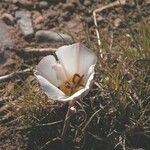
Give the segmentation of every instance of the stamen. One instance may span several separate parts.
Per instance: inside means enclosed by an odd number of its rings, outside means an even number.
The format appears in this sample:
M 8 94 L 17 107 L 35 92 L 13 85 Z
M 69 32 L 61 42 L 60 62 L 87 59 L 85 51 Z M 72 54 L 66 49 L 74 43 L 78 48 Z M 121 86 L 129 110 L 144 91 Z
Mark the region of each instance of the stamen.
M 80 76 L 79 74 L 74 74 L 74 75 L 72 80 L 74 84 L 74 88 L 75 88 L 80 85 L 84 86 L 82 85 L 84 84 L 80 84 L 84 76 L 85 75 Z
M 81 85 L 83 86 L 83 84 L 81 84 L 82 80 L 84 76 L 83 74 L 78 81 L 76 85 L 76 86 Z
M 79 90 L 83 88 L 83 79 L 84 75 L 80 76 L 79 74 L 74 74 L 73 77 L 66 81 L 61 84 L 58 88 L 63 91 L 66 95 L 71 95 L 78 91 Z
M 80 75 L 78 74 L 74 74 L 72 80 L 72 81 L 75 85 L 76 82 L 76 78 L 80 78 Z
M 69 82 L 67 80 L 65 83 L 65 87 L 67 88 L 71 88 L 71 86 Z
M 67 77 L 63 68 L 61 64 L 57 63 L 56 63 L 52 65 L 53 69 L 56 71 L 57 77 L 60 81 L 66 81 L 67 79 Z

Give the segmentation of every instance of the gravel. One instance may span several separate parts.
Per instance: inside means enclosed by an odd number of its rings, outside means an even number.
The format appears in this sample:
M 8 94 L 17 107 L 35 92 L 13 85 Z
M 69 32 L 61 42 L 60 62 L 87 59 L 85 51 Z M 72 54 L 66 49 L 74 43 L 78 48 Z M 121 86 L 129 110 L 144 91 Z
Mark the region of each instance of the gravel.
M 61 42 L 72 43 L 73 41 L 72 37 L 71 36 L 67 34 L 59 33 L 53 31 L 47 30 L 40 30 L 38 31 L 37 31 L 35 35 L 35 39 L 40 42 L 46 42 L 50 41 L 57 42 Z
M 12 45 L 13 41 L 12 42 L 11 36 L 9 32 L 9 29 L 4 22 L 0 20 L 0 52 L 2 48 L 3 50 L 3 47 L 7 46 L 7 47 Z
M 18 21 L 16 22 L 18 23 L 23 35 L 24 35 L 25 38 L 29 38 L 29 37 L 33 36 L 34 32 L 32 25 L 31 16 L 31 15 L 30 11 L 24 10 L 25 9 L 18 11 L 17 10 L 15 16 Z
M 47 9 L 49 6 L 48 2 L 44 1 L 40 1 L 42 2 L 39 2 L 39 8 L 43 9 Z
M 4 13 L 2 16 L 2 20 L 8 25 L 12 25 L 12 27 L 15 23 L 15 20 L 13 16 L 10 14 Z

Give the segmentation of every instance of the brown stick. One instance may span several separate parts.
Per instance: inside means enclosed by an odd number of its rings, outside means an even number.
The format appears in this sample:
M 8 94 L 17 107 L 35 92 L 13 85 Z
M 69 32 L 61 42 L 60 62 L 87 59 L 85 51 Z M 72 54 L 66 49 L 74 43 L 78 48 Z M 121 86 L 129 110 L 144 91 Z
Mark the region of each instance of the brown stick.
M 7 75 L 1 76 L 0 77 L 0 83 L 3 82 L 7 81 L 14 78 L 18 76 L 22 76 L 27 74 L 31 74 L 33 70 L 33 68 L 29 68 L 24 70 L 14 72 Z
M 95 29 L 97 37 L 99 47 L 100 45 L 101 47 L 101 41 L 100 34 L 98 30 L 98 26 L 96 16 L 96 14 L 101 12 L 106 9 L 114 7 L 119 5 L 122 6 L 120 5 L 125 5 L 126 4 L 126 0 L 118 0 L 114 2 L 104 6 L 100 8 L 94 10 L 93 13 L 94 22 L 96 29 Z M 100 49 L 100 53 L 102 56 L 102 49 Z
M 28 47 L 22 50 L 24 53 L 31 54 L 52 54 L 53 53 L 58 49 L 54 48 L 32 48 Z

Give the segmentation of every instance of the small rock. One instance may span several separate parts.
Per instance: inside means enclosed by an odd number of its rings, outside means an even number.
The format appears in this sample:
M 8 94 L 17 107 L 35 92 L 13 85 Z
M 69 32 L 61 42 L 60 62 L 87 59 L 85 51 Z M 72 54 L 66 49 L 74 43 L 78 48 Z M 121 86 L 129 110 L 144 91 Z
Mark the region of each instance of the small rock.
M 84 4 L 85 6 L 89 6 L 93 3 L 89 0 L 84 0 Z
M 129 1 L 126 5 L 127 7 L 127 5 L 131 8 L 136 7 L 136 5 L 135 1 L 131 1 L 133 0 Z
M 45 30 L 40 30 L 36 32 L 35 37 L 37 41 L 42 42 L 46 42 L 50 41 L 57 42 L 65 42 L 72 43 L 73 41 L 72 37 L 66 34 L 54 32 L 55 31 Z
M 13 42 L 11 38 L 11 34 L 10 36 L 8 25 L 7 27 L 6 24 L 2 21 L 0 19 L 0 52 L 5 46 L 9 47 L 7 46 L 12 46 L 13 44 Z
M 89 17 L 88 16 L 85 20 L 85 21 L 87 24 L 89 28 L 94 25 L 94 23 L 93 18 Z
M 48 2 L 46 1 L 43 1 L 39 2 L 39 8 L 43 9 L 47 9 L 49 6 Z
M 13 0 L 13 3 L 20 6 L 21 7 L 29 9 L 33 8 L 33 2 L 30 0 Z
M 52 20 L 58 19 L 59 14 L 54 11 L 50 11 L 47 16 L 48 19 L 52 21 L 54 21 Z M 55 18 L 56 19 L 54 19 L 54 18 Z
M 12 3 L 15 4 L 19 1 L 17 0 L 12 0 Z
M 100 26 L 101 25 L 105 23 L 105 20 L 100 14 L 97 18 L 97 22 Z
M 42 15 L 38 16 L 35 20 L 35 24 L 40 24 L 44 22 L 43 16 Z
M 114 24 L 115 28 L 119 27 L 121 24 L 122 20 L 119 18 L 118 18 L 114 20 Z
M 79 2 L 83 4 L 84 2 L 84 0 L 78 0 L 81 1 Z
M 75 5 L 72 3 L 68 3 L 64 5 L 63 10 L 65 11 L 74 12 L 75 10 Z
M 75 19 L 68 22 L 67 21 L 67 27 L 69 31 L 71 31 L 77 35 L 81 33 L 84 29 L 83 30 L 84 26 L 83 28 L 83 24 L 80 19 L 81 18 L 75 18 Z M 62 25 L 62 27 L 63 29 L 66 25 L 64 25 L 66 24 Z M 84 21 L 85 21 L 85 20 L 84 19 Z
M 8 25 L 14 25 L 15 21 L 14 17 L 10 14 L 4 13 L 2 16 L 3 21 Z
M 34 31 L 32 25 L 31 19 L 31 15 L 30 11 L 24 10 L 19 10 L 21 11 L 17 11 L 15 15 L 16 19 L 18 20 L 17 23 L 18 23 L 23 35 L 24 35 L 25 38 L 31 37 L 33 35 Z
M 71 17 L 71 13 L 69 12 L 64 12 L 62 16 L 64 20 L 65 21 L 69 21 Z
M 6 25 L 1 19 L 0 21 L 0 64 L 6 59 L 5 54 L 6 56 L 6 51 L 5 48 L 13 46 L 13 40 L 12 40 L 10 32 L 9 33 L 10 28 L 7 26 Z M 7 55 L 9 58 L 10 56 L 9 54 L 9 56 Z M 1 72 L 1 68 L 0 70 Z
M 100 24 L 101 27 L 105 26 L 105 20 L 100 14 L 99 16 L 97 16 L 96 20 L 99 27 Z M 94 21 L 92 17 L 86 17 L 85 19 L 83 18 L 88 25 L 88 27 L 90 27 L 94 25 Z
M 47 18 L 44 20 L 44 25 L 49 27 L 50 28 L 56 27 L 58 24 L 60 20 L 59 21 L 60 13 L 59 11 L 51 11 L 49 12 L 43 17 Z
M 33 12 L 32 16 L 33 24 L 35 29 L 38 30 L 42 28 L 42 24 L 44 23 L 44 19 L 41 13 L 37 12 Z

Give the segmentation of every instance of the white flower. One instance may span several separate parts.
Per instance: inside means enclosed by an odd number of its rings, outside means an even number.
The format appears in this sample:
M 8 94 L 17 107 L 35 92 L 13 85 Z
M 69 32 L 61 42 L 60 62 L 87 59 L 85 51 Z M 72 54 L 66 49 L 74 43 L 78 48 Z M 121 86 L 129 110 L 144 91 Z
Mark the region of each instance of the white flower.
M 79 43 L 78 43 L 67 46 L 63 46 L 59 48 L 56 52 L 56 55 L 58 59 L 58 62 L 53 55 L 49 55 L 43 58 L 39 63 L 36 68 L 35 76 L 36 76 L 42 88 L 47 95 L 49 97 L 54 100 L 65 101 L 76 100 L 84 96 L 88 93 L 93 82 L 92 83 L 94 76 L 94 70 L 97 60 L 97 58 L 95 54 L 90 50 L 84 46 Z

